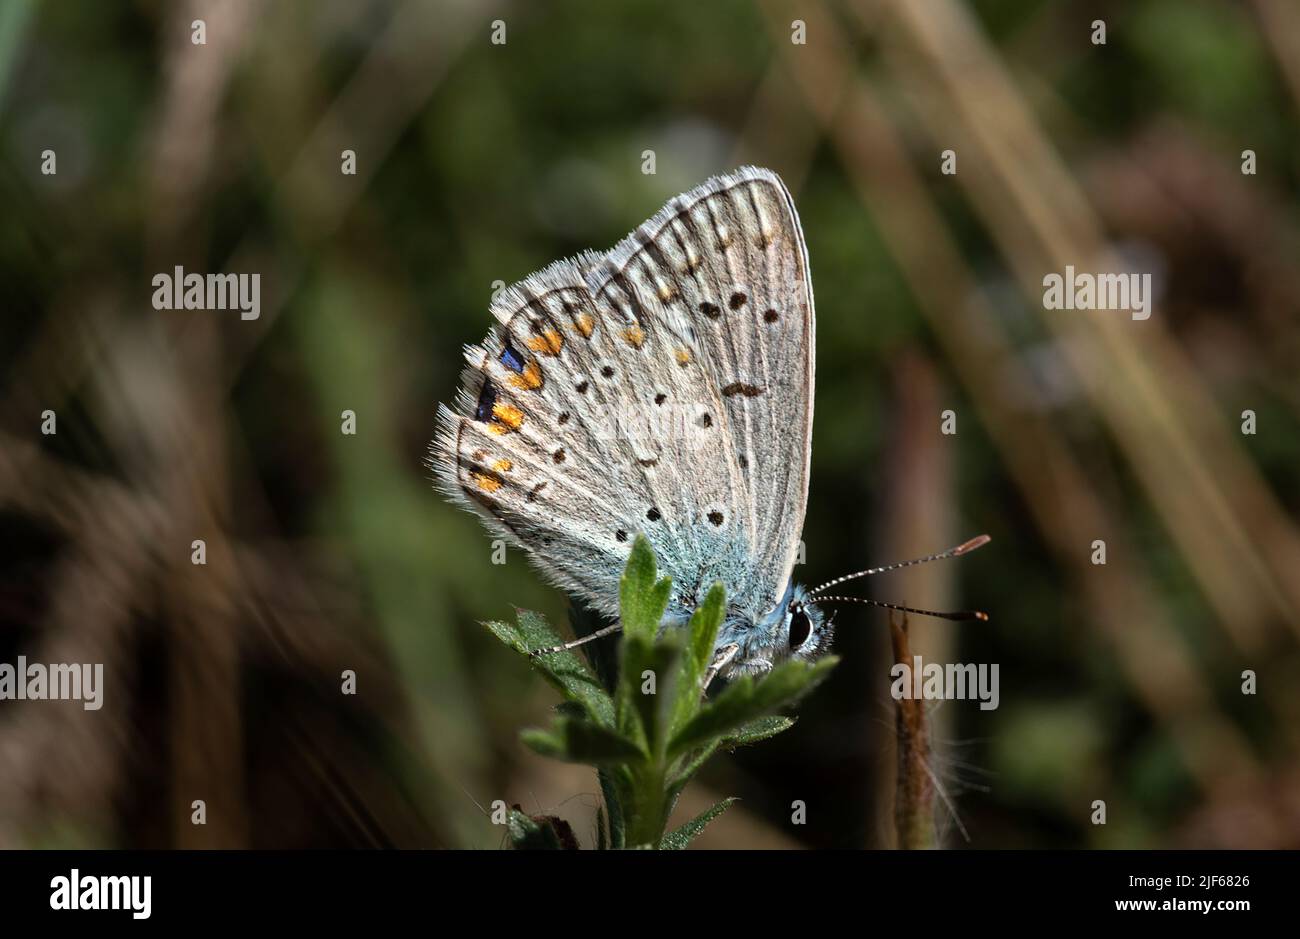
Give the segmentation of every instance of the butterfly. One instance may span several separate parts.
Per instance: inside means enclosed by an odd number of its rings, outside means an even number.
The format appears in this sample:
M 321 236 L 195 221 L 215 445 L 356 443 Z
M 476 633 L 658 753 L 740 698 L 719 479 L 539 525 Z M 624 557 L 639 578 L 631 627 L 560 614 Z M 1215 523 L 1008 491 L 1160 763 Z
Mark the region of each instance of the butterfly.
M 465 347 L 466 366 L 454 408 L 441 405 L 428 461 L 438 486 L 450 499 L 479 513 L 491 533 L 521 548 L 543 575 L 605 616 L 617 617 L 620 577 L 636 534 L 645 535 L 672 587 L 663 627 L 684 626 L 715 580 L 726 586 L 726 610 L 709 676 L 758 674 L 789 658 L 813 659 L 828 651 L 833 631 L 822 602 L 861 602 L 921 613 L 928 612 L 860 598 L 818 598 L 819 591 L 853 578 L 963 553 L 983 543 L 979 538 L 931 558 L 857 572 L 811 590 L 792 581 L 808 497 L 815 376 L 815 313 L 807 249 L 793 198 L 781 179 L 771 170 L 745 166 L 676 197 L 606 254 L 588 252 L 554 263 L 495 295 L 490 308 L 496 324 L 481 344 Z M 558 649 L 618 630 L 615 625 Z M 983 614 L 936 614 L 966 619 Z

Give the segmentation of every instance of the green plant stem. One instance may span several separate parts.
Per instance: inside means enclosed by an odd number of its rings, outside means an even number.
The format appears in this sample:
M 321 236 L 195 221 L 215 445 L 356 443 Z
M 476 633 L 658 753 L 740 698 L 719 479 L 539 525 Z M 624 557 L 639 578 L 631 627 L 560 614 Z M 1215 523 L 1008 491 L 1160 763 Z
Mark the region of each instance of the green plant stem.
M 666 773 L 661 764 L 657 763 L 647 768 L 639 777 L 635 798 L 636 814 L 632 821 L 629 842 L 632 846 L 658 847 L 667 826 L 666 807 Z

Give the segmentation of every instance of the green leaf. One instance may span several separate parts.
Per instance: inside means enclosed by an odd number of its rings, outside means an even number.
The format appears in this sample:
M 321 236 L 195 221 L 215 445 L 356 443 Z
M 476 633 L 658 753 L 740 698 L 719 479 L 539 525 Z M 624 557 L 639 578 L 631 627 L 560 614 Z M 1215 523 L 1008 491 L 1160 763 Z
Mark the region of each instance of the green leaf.
M 577 702 L 570 700 L 566 700 L 559 703 L 555 706 L 556 715 L 562 717 L 568 717 L 578 719 L 588 719 L 588 713 L 586 708 Z
M 673 831 L 665 835 L 660 844 L 660 848 L 666 850 L 681 850 L 686 848 L 694 838 L 698 836 L 709 823 L 723 813 L 737 798 L 729 797 L 719 802 Z
M 637 744 L 623 737 L 610 728 L 590 721 L 561 716 L 551 730 L 526 730 L 521 733 L 521 738 L 525 744 L 540 754 L 569 762 L 577 762 L 593 765 L 616 764 L 644 758 L 645 754 Z
M 719 581 L 711 587 L 704 601 L 693 613 L 689 626 L 689 640 L 677 686 L 672 721 L 673 733 L 682 728 L 694 715 L 700 707 L 703 690 L 701 684 L 703 676 L 713 661 L 717 634 L 725 614 L 725 589 Z
M 748 723 L 779 708 L 793 703 L 823 680 L 839 659 L 830 656 L 811 664 L 800 660 L 790 660 L 778 666 L 755 682 L 751 676 L 745 676 L 732 683 L 714 700 L 708 703 L 673 739 L 669 747 L 669 756 L 675 756 L 738 730 Z
M 614 725 L 614 708 L 611 698 L 584 662 L 571 651 L 560 652 L 534 656 L 529 653 L 537 649 L 560 645 L 561 640 L 540 615 L 529 611 L 519 611 L 516 624 L 490 622 L 485 625 L 504 643 L 527 657 L 543 676 L 569 700 L 578 703 L 593 720 L 610 727 Z
M 644 536 L 637 535 L 624 572 L 620 581 L 620 608 L 622 629 L 625 639 L 637 636 L 651 641 L 657 633 L 666 608 L 671 589 L 671 581 L 667 578 L 657 581 L 657 569 L 654 554 Z
M 722 746 L 730 749 L 755 743 L 775 736 L 787 730 L 795 724 L 795 719 L 787 716 L 765 716 L 745 724 L 734 736 L 726 737 L 722 742 Z
M 683 649 L 680 638 L 669 634 L 655 644 L 639 637 L 624 637 L 622 670 L 617 691 L 618 727 L 623 734 L 632 739 L 643 742 L 647 753 L 653 758 L 665 753 L 671 732 L 670 721 L 678 672 L 678 665 Z M 649 673 L 653 673 L 653 693 L 645 693 L 650 684 Z
M 690 760 L 676 772 L 671 781 L 669 792 L 670 798 L 675 798 L 699 769 L 713 756 L 720 746 L 730 750 L 767 739 L 785 731 L 794 725 L 796 719 L 784 716 L 769 716 L 759 718 L 742 726 L 736 734 L 713 741 L 692 754 Z

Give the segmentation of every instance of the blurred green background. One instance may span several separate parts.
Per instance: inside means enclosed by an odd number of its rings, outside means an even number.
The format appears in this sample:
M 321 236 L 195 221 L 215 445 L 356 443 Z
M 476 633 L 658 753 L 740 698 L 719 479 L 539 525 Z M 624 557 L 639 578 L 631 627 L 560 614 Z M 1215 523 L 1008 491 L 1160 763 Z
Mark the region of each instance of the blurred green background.
M 971 557 L 856 584 L 860 594 L 929 607 L 987 609 L 990 624 L 912 621 L 914 648 L 928 659 L 1000 663 L 1001 707 L 954 701 L 932 710 L 945 844 L 980 847 L 1300 847 L 1300 319 L 1300 133 L 1300 7 L 1286 0 L 669 2 L 30 2 L 0 5 L 0 661 L 104 662 L 105 707 L 88 713 L 75 702 L 0 702 L 0 846 L 498 847 L 504 839 L 483 812 L 496 799 L 568 818 L 589 845 L 598 790 L 592 773 L 530 756 L 515 733 L 545 720 L 555 696 L 478 624 L 530 607 L 563 624 L 568 598 L 542 585 L 516 551 L 499 567 L 477 522 L 434 494 L 422 464 L 437 402 L 452 400 L 464 345 L 487 332 L 489 294 L 564 255 L 609 247 L 674 195 L 744 162 L 775 168 L 793 190 L 805 228 L 818 308 L 817 404 L 804 583 L 937 550 L 984 531 L 994 543 Z M 709 847 L 891 847 L 895 733 L 885 612 L 848 606 L 836 618 L 842 664 L 782 738 L 717 761 L 683 797 L 683 818 L 726 794 L 743 798 L 697 844 Z M 1152 317 L 1042 309 L 1042 276 L 1067 266 L 1152 272 L 1158 293 Z M 262 314 L 152 310 L 150 280 L 173 269 L 262 273 Z M 208 564 L 190 564 L 193 539 L 206 540 Z M 339 172 L 342 150 L 356 151 L 356 176 Z M 357 695 L 339 693 L 344 669 L 356 671 Z M 1243 669 L 1258 674 L 1258 694 L 1241 694 Z M 58 435 L 40 434 L 44 410 L 56 411 Z M 356 412 L 356 436 L 340 433 L 341 411 Z M 57 175 L 41 174 L 43 150 L 57 152 Z M 807 803 L 807 824 L 791 825 L 792 801 Z M 940 173 L 943 150 L 956 152 L 957 175 Z M 957 435 L 939 433 L 946 409 L 957 414 Z M 1106 801 L 1106 825 L 1092 825 L 1093 800 Z M 1243 410 L 1256 412 L 1257 434 L 1241 433 Z M 192 825 L 193 800 L 206 802 L 206 825 Z

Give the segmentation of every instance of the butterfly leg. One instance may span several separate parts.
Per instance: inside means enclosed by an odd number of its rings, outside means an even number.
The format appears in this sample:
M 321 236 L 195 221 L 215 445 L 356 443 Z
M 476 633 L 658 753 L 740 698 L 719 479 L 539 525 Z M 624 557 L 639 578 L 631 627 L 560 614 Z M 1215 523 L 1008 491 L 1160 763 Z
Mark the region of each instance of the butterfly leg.
M 701 692 L 702 696 L 706 693 L 711 683 L 718 673 L 730 663 L 736 657 L 740 648 L 739 644 L 732 643 L 724 646 L 715 652 L 714 660 L 705 673 Z
M 532 650 L 529 654 L 535 656 L 550 654 L 571 650 L 592 641 L 621 631 L 621 624 L 616 623 L 602 628 L 586 636 L 560 645 Z

